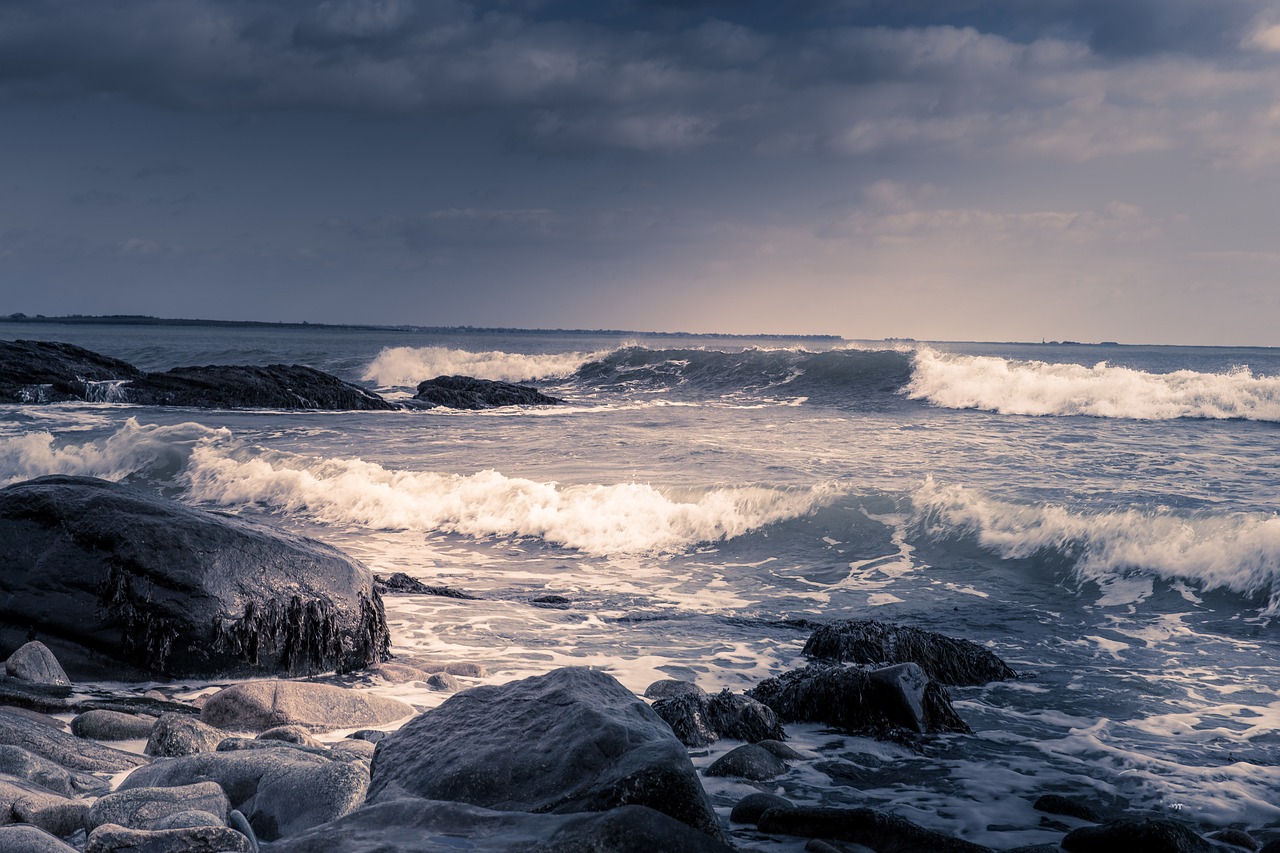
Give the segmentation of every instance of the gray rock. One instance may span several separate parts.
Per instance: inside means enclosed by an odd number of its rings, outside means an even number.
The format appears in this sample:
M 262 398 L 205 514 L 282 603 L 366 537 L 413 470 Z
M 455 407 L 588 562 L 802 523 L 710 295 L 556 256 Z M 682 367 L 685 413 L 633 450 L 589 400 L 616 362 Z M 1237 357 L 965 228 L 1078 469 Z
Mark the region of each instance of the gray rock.
M 730 822 L 737 823 L 756 824 L 763 813 L 769 809 L 778 808 L 792 808 L 792 803 L 783 797 L 773 794 L 761 792 L 756 792 L 743 797 L 733 808 L 730 815 Z
M 976 643 L 914 628 L 897 626 L 872 620 L 847 620 L 824 625 L 815 630 L 802 651 L 804 655 L 821 660 L 873 665 L 913 662 L 920 666 L 930 679 L 946 685 L 978 685 L 1016 677 L 1016 673 L 997 656 Z
M 455 676 L 443 672 L 432 674 L 426 678 L 425 684 L 432 689 L 437 690 L 451 692 L 456 692 L 464 687 Z
M 407 798 L 366 806 L 328 825 L 271 845 L 272 853 L 457 853 L 463 843 L 471 853 L 506 853 L 517 850 L 534 853 L 731 853 L 729 847 L 666 815 L 642 806 L 627 806 L 596 814 L 541 814 L 488 810 L 473 805 Z
M 719 839 L 723 831 L 684 748 L 664 722 L 642 701 L 606 673 L 576 667 L 497 686 L 481 686 L 454 695 L 435 709 L 425 712 L 379 743 L 373 764 L 369 803 L 379 803 L 406 796 L 465 803 L 506 811 L 580 812 L 605 811 L 623 804 L 646 805 Z
M 145 717 L 108 710 L 90 710 L 77 715 L 71 722 L 71 732 L 78 737 L 110 741 L 145 739 L 149 737 L 157 718 Z
M 50 760 L 18 746 L 10 745 L 0 745 L 0 773 L 26 780 L 65 796 L 94 795 L 110 789 L 110 782 L 87 773 L 72 772 Z
M 217 782 L 227 794 L 232 807 L 244 813 L 260 840 L 271 841 L 332 820 L 356 808 L 363 802 L 369 783 L 369 774 L 363 762 L 335 760 L 313 753 L 304 747 L 249 740 L 265 748 L 198 754 L 161 761 L 133 772 L 118 786 L 120 791 L 143 787 L 172 787 L 204 781 Z
M 138 830 L 107 824 L 90 832 L 85 848 L 85 853 L 251 853 L 250 840 L 232 828 L 203 826 L 163 830 Z
M 69 686 L 71 682 L 54 654 L 40 641 L 29 641 L 11 654 L 5 663 L 5 672 L 9 677 L 32 683 L 61 686 Z
M 25 716 L 6 711 L 0 711 L 0 743 L 18 746 L 52 761 L 70 770 L 94 772 L 115 773 L 131 769 L 145 763 L 148 759 L 82 739 L 32 720 Z
M 72 799 L 23 779 L 10 776 L 0 776 L 0 815 L 8 815 L 13 822 L 32 824 L 61 837 L 71 834 L 81 826 L 89 810 L 88 804 L 82 800 Z
M 363 759 L 371 760 L 376 750 L 376 744 L 367 740 L 355 739 L 345 739 L 330 746 L 330 751 L 334 753 L 347 753 Z
M 754 744 L 746 744 L 729 751 L 706 768 L 704 775 L 712 777 L 734 777 L 757 781 L 768 781 L 786 772 L 787 766 L 783 761 L 764 748 Z
M 347 736 L 350 739 L 364 740 L 376 744 L 386 737 L 390 733 L 383 730 L 371 729 L 362 729 L 354 732 Z
M 703 697 L 707 695 L 699 686 L 692 682 L 673 679 L 663 679 L 651 683 L 644 691 L 643 696 L 652 700 L 666 699 L 681 696 Z
M 198 809 L 189 809 L 171 813 L 155 821 L 150 828 L 156 830 L 176 829 L 209 826 L 227 826 L 227 821 L 212 813 Z
M 761 832 L 852 842 L 866 846 L 880 853 L 919 853 L 924 850 L 933 853 L 990 853 L 989 848 L 921 827 L 903 818 L 868 808 L 793 808 L 768 809 L 760 817 L 757 825 Z
M 40 828 L 25 824 L 12 824 L 10 825 L 0 825 L 0 853 L 78 853 L 75 848 L 68 845 L 55 836 Z
M 85 825 L 88 830 L 107 824 L 115 824 L 126 828 L 148 830 L 165 828 L 157 824 L 175 813 L 194 810 L 215 815 L 219 826 L 225 826 L 230 807 L 228 797 L 220 785 L 210 780 L 181 786 L 135 788 L 116 791 L 99 798 L 90 809 Z
M 213 751 L 226 736 L 225 732 L 202 722 L 194 717 L 182 714 L 165 713 L 155 723 L 145 748 L 146 755 L 161 757 L 175 757 Z
M 241 731 L 261 731 L 285 725 L 297 725 L 313 731 L 329 731 L 334 729 L 385 725 L 412 715 L 415 709 L 402 702 L 362 691 L 315 683 L 274 681 L 245 682 L 225 688 L 207 699 L 201 711 L 202 721 L 219 728 Z
M 262 732 L 257 735 L 257 740 L 285 742 L 314 747 L 321 747 L 322 745 L 317 739 L 313 737 L 307 729 L 296 725 L 286 725 L 275 727 Z
M 330 760 L 351 758 L 348 754 L 337 755 L 326 746 L 319 744 L 313 746 L 289 741 L 271 740 L 263 740 L 256 738 L 234 737 L 227 737 L 219 744 L 217 752 L 228 752 L 250 750 L 262 750 L 289 749 L 322 757 Z
M 1070 832 L 1060 842 L 1063 849 L 1072 853 L 1133 853 L 1137 851 L 1158 853 L 1220 853 L 1220 848 L 1203 838 L 1187 825 L 1167 819 L 1150 818 L 1146 819 L 1123 819 L 1111 821 L 1101 825 L 1081 827 Z

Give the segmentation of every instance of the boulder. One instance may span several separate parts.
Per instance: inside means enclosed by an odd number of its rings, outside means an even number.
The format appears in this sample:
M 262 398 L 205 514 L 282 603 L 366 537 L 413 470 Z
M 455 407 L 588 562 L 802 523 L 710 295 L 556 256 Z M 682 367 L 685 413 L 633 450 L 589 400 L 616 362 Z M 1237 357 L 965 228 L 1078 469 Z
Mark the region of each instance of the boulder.
M 217 782 L 227 794 L 231 807 L 243 813 L 259 839 L 270 841 L 325 823 L 353 810 L 364 801 L 369 782 L 368 772 L 363 762 L 333 759 L 298 746 L 249 741 L 260 744 L 262 748 L 198 754 L 161 761 L 134 771 L 119 785 L 117 792 L 140 788 L 184 786 L 206 781 Z
M 69 686 L 71 682 L 55 656 L 44 644 L 38 641 L 29 641 L 11 654 L 5 663 L 5 674 L 11 678 L 31 683 L 61 686 Z
M 0 615 L 0 643 L 35 627 L 73 674 L 129 680 L 144 676 L 202 676 L 274 673 L 298 674 L 359 669 L 386 659 L 389 642 L 384 613 L 368 569 L 331 547 L 229 516 L 189 507 L 127 486 L 87 477 L 51 476 L 0 488 L 0 572 L 0 593 L 6 605 Z
M 227 821 L 213 813 L 197 809 L 188 809 L 167 814 L 155 821 L 151 829 L 160 830 L 210 826 L 227 826 Z
M 161 830 L 141 830 L 106 824 L 90 833 L 85 846 L 85 853 L 251 853 L 252 848 L 248 838 L 231 828 L 203 826 Z
M 0 711 L 0 743 L 20 747 L 72 771 L 116 773 L 132 769 L 148 761 L 143 757 L 88 741 L 10 711 Z
M 263 731 L 257 735 L 257 740 L 285 742 L 313 747 L 322 747 L 321 743 L 311 735 L 307 729 L 297 725 L 282 725 Z
M 367 390 L 310 367 L 277 364 L 266 366 L 218 365 L 180 367 L 161 373 L 151 373 L 133 380 L 121 389 L 125 401 L 143 405 L 209 408 L 255 408 L 346 411 L 393 410 L 400 407 Z
M 979 685 L 994 681 L 1015 678 L 1016 674 L 1003 660 L 976 643 L 914 628 L 897 626 L 872 620 L 846 620 L 821 626 L 814 630 L 801 653 L 817 660 L 855 663 L 867 665 L 914 663 L 920 666 L 930 679 L 946 685 Z
M 380 594 L 384 595 L 393 594 L 420 594 L 454 598 L 466 600 L 478 600 L 478 597 L 446 586 L 428 585 L 402 572 L 396 572 L 388 576 L 381 576 L 375 575 L 375 584 Z
M 607 810 L 625 804 L 649 806 L 720 840 L 723 832 L 683 745 L 672 734 L 670 729 L 648 706 L 608 674 L 576 666 L 502 685 L 477 687 L 454 695 L 434 709 L 423 713 L 380 742 L 373 761 L 369 803 L 379 803 L 406 796 L 467 803 L 497 810 L 563 813 Z
M 190 810 L 197 810 L 215 815 L 219 825 L 226 825 L 230 804 L 227 795 L 216 782 L 206 781 L 183 786 L 131 788 L 110 793 L 98 799 L 89 810 L 85 825 L 90 830 L 105 824 L 115 824 L 127 828 L 148 830 L 162 828 L 158 824 L 172 814 Z
M 462 683 L 455 677 L 447 673 L 434 673 L 428 676 L 423 683 L 430 689 L 447 692 L 456 692 L 464 687 Z
M 71 732 L 78 737 L 110 741 L 145 739 L 150 737 L 156 718 L 141 716 L 108 710 L 90 710 L 77 715 L 71 722 Z
M 812 664 L 807 667 L 765 680 L 748 692 L 753 697 L 773 709 L 782 720 L 789 722 L 820 722 L 848 731 L 882 737 L 893 737 L 903 733 L 967 732 L 971 731 L 954 710 L 945 688 L 933 681 L 928 681 L 918 695 L 920 715 L 906 715 L 902 698 L 871 677 L 872 671 L 853 666 Z
M 225 732 L 187 715 L 165 713 L 157 720 L 153 727 L 144 751 L 148 755 L 158 757 L 174 757 L 215 751 L 218 745 L 226 736 Z
M 20 778 L 62 795 L 70 797 L 85 795 L 95 795 L 110 789 L 110 784 L 105 780 L 88 773 L 70 771 L 54 762 L 17 745 L 0 745 L 0 774 Z
M 83 348 L 65 343 L 19 340 L 15 341 L 0 341 L 0 403 L 47 403 L 94 399 L 97 395 L 106 400 L 108 387 L 105 383 L 141 377 L 142 372 L 126 362 L 103 356 Z
M 70 798 L 18 777 L 0 776 L 0 821 L 32 824 L 60 837 L 70 835 L 82 826 L 90 806 L 83 800 Z
M 333 753 L 371 760 L 376 751 L 376 744 L 366 740 L 358 739 L 345 739 L 337 743 L 332 744 L 329 748 Z
M 1101 825 L 1080 827 L 1068 833 L 1061 841 L 1061 847 L 1070 853 L 1132 853 L 1139 850 L 1148 853 L 1220 853 L 1220 848 L 1202 837 L 1187 825 L 1172 820 L 1157 818 L 1137 819 L 1127 818 L 1107 822 Z
M 273 680 L 240 683 L 222 690 L 207 699 L 201 711 L 202 721 L 219 728 L 241 731 L 262 731 L 280 726 L 298 726 L 313 731 L 386 725 L 412 715 L 414 708 L 397 700 L 362 691 L 322 684 Z
M 745 744 L 727 752 L 705 769 L 704 775 L 712 777 L 734 777 L 757 781 L 765 781 L 770 780 L 786 772 L 787 764 L 768 750 L 756 744 Z
M 463 848 L 474 853 L 505 853 L 518 850 L 527 853 L 653 853 L 658 850 L 685 853 L 731 853 L 730 847 L 662 813 L 643 806 L 630 805 L 595 814 L 539 814 L 484 809 L 470 804 L 403 798 L 366 806 L 330 824 L 272 844 L 270 853 L 379 853 L 393 850 L 397 853 L 454 853 Z
M 438 377 L 419 383 L 413 399 L 430 407 L 443 407 L 468 410 L 476 410 L 518 405 L 553 405 L 561 403 L 559 399 L 542 394 L 533 387 L 497 381 L 478 379 L 465 376 L 454 375 Z
M 869 808 L 830 808 L 795 807 L 769 809 L 760 816 L 757 824 L 760 832 L 853 842 L 883 853 L 990 853 L 989 848 L 921 827 L 903 818 Z
M 774 711 L 751 697 L 732 693 L 728 688 L 710 697 L 699 689 L 661 687 L 657 690 L 665 696 L 652 703 L 653 710 L 666 721 L 676 735 L 686 746 L 695 747 L 705 746 L 723 737 L 751 742 L 767 739 L 781 739 L 787 737 Z
M 40 828 L 26 824 L 13 824 L 9 825 L 0 825 L 0 851 L 7 853 L 78 853 L 77 849 L 68 845 L 55 836 Z
M 785 809 L 792 808 L 792 803 L 785 798 L 778 795 L 762 792 L 757 792 L 745 796 L 735 804 L 730 815 L 730 822 L 735 823 L 756 824 L 761 816 L 770 809 L 779 808 Z
M 685 696 L 702 697 L 708 695 L 698 685 L 692 682 L 674 679 L 663 679 L 650 683 L 642 695 L 647 699 L 658 700 Z

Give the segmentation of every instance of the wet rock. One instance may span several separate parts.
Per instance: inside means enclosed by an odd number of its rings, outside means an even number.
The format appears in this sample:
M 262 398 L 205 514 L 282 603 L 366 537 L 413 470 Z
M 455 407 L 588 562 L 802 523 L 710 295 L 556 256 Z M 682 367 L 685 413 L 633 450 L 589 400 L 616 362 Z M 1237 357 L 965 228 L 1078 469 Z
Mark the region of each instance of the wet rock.
M 369 571 L 334 548 L 233 517 L 185 506 L 124 485 L 86 477 L 52 476 L 0 488 L 0 540 L 10 545 L 0 551 L 0 590 L 7 604 L 0 622 L 0 644 L 35 627 L 72 675 L 131 680 L 155 675 L 200 676 L 281 672 L 295 674 L 359 669 L 385 659 L 389 641 L 383 610 Z
M 48 403 L 92 399 L 98 390 L 97 383 L 138 378 L 142 372 L 126 362 L 100 355 L 84 348 L 65 343 L 19 340 L 15 341 L 0 341 L 0 403 Z
M 368 771 L 361 761 L 335 760 L 299 746 L 251 741 L 263 748 L 199 754 L 161 761 L 135 771 L 120 784 L 118 791 L 149 787 L 175 787 L 209 780 L 218 783 L 227 794 L 232 807 L 242 812 L 259 838 L 270 841 L 319 825 L 352 811 L 363 802 L 369 781 Z
M 730 847 L 664 814 L 643 806 L 626 806 L 595 814 L 544 814 L 491 810 L 463 803 L 403 798 L 366 806 L 330 824 L 273 844 L 270 853 L 375 853 L 394 850 L 398 853 L 453 853 L 462 838 L 472 853 L 504 853 L 517 850 L 529 853 L 652 853 L 666 851 L 685 853 L 730 853 Z
M 11 678 L 36 684 L 63 686 L 69 686 L 71 682 L 54 654 L 40 641 L 30 641 L 13 652 L 5 662 L 5 674 Z
M 774 711 L 754 699 L 725 690 L 713 696 L 674 687 L 658 689 L 670 694 L 653 702 L 652 709 L 665 720 L 685 746 L 696 747 L 708 745 L 723 737 L 753 742 L 765 739 L 785 739 L 785 733 Z
M 20 778 L 0 776 L 0 815 L 8 816 L 9 821 L 35 825 L 59 837 L 71 834 L 82 825 L 90 806 L 82 800 L 73 799 Z
M 1208 834 L 1208 838 L 1223 843 L 1232 845 L 1248 851 L 1258 851 L 1262 845 L 1247 832 L 1243 830 L 1233 828 L 1229 828 Z
M 548 594 L 535 597 L 530 599 L 530 603 L 539 607 L 559 609 L 566 609 L 572 605 L 572 601 L 568 598 L 564 596 L 553 594 Z
M 78 853 L 75 848 L 68 845 L 55 836 L 35 826 L 24 824 L 13 824 L 9 825 L 0 825 L 0 851 L 7 853 Z
M 1046 813 L 1071 817 L 1095 823 L 1101 822 L 1104 818 L 1099 812 L 1087 804 L 1058 794 L 1046 794 L 1039 797 L 1033 804 L 1033 808 Z
M 77 715 L 71 722 L 71 732 L 78 737 L 108 741 L 131 740 L 149 738 L 157 718 L 145 717 L 108 710 L 90 710 Z
M 914 628 L 897 626 L 872 620 L 846 620 L 821 626 L 814 630 L 801 653 L 817 660 L 848 662 L 867 665 L 894 664 L 911 662 L 920 666 L 931 679 L 946 685 L 977 685 L 1016 677 L 1016 673 L 997 656 L 976 643 Z
M 1166 819 L 1151 818 L 1147 819 L 1123 819 L 1111 821 L 1101 825 L 1081 827 L 1070 832 L 1061 841 L 1062 848 L 1070 853 L 1133 853 L 1138 850 L 1147 853 L 1210 853 L 1221 850 L 1184 824 Z
M 275 727 L 262 732 L 257 735 L 257 740 L 268 741 L 279 741 L 319 748 L 323 745 L 309 733 L 308 729 L 295 725 L 284 725 Z
M 784 797 L 769 793 L 757 792 L 744 797 L 735 804 L 730 815 L 730 821 L 734 823 L 756 824 L 765 811 L 775 808 L 792 808 L 792 803 Z
M 1 745 L 0 750 L 0 774 L 25 780 L 67 797 L 98 794 L 111 788 L 107 781 L 86 773 L 73 772 L 48 759 L 15 745 Z
M 147 830 L 163 828 L 158 824 L 169 816 L 181 812 L 195 810 L 216 815 L 217 825 L 225 825 L 230 808 L 228 796 L 216 782 L 205 781 L 182 786 L 160 787 L 144 787 L 121 790 L 106 795 L 98 799 L 89 810 L 85 825 L 90 830 L 105 824 L 116 824 L 126 828 Z
M 161 716 L 154 725 L 144 751 L 147 755 L 159 757 L 174 757 L 215 751 L 218 745 L 226 736 L 224 732 L 187 715 L 169 713 Z
M 401 408 L 372 392 L 310 367 L 276 364 L 265 366 L 219 365 L 180 367 L 161 373 L 151 373 L 133 380 L 120 390 L 125 401 L 144 405 L 210 408 L 256 408 L 347 411 L 392 410 Z
M 720 825 L 682 744 L 673 736 L 669 727 L 638 698 L 606 673 L 574 667 L 501 685 L 477 687 L 452 696 L 436 708 L 422 714 L 379 743 L 373 763 L 369 803 L 379 803 L 405 796 L 466 803 L 499 810 L 561 812 L 606 811 L 622 804 L 646 805 L 719 839 Z
M 933 853 L 990 853 L 989 848 L 921 827 L 903 818 L 868 808 L 793 808 L 768 809 L 759 818 L 758 827 L 761 832 L 854 842 L 869 847 L 879 853 L 919 853 L 924 850 Z
M 478 379 L 465 376 L 452 375 L 438 377 L 418 383 L 414 400 L 430 405 L 458 409 L 475 410 L 517 405 L 552 405 L 562 403 L 559 399 L 542 394 L 533 387 L 497 381 Z
M 388 576 L 375 576 L 375 583 L 380 594 L 384 595 L 393 594 L 419 594 L 446 597 L 467 600 L 478 600 L 478 597 L 447 586 L 428 585 L 402 572 L 395 572 Z
M 659 700 L 686 696 L 703 697 L 707 695 L 699 686 L 692 682 L 674 679 L 663 679 L 651 683 L 644 691 L 643 696 L 650 699 Z
M 729 751 L 704 770 L 704 775 L 714 777 L 734 777 L 757 781 L 768 781 L 786 772 L 787 764 L 764 748 L 754 744 L 746 744 Z
M 925 707 L 925 696 L 930 679 L 916 663 L 905 663 L 867 671 L 867 698 L 883 709 L 886 715 L 897 724 L 918 733 L 928 732 L 928 723 Z
M 116 773 L 134 768 L 147 762 L 145 758 L 79 738 L 9 711 L 0 711 L 0 743 L 20 747 L 45 758 L 69 770 L 76 771 Z
M 756 742 L 756 745 L 766 750 L 776 757 L 785 760 L 800 760 L 806 757 L 788 745 L 776 740 L 766 739 Z
M 85 853 L 250 853 L 251 847 L 248 838 L 230 828 L 204 826 L 162 830 L 143 830 L 131 829 L 107 823 L 90 833 L 85 848 Z
M 201 711 L 202 721 L 219 728 L 241 731 L 261 731 L 281 726 L 299 726 L 312 731 L 329 731 L 334 729 L 386 725 L 414 714 L 413 708 L 397 700 L 365 692 L 323 684 L 272 680 L 240 683 L 222 690 L 207 699 Z
M 952 707 L 949 695 L 939 683 L 929 681 L 920 693 L 921 713 L 918 721 L 904 716 L 901 700 L 872 679 L 868 670 L 851 666 L 812 664 L 802 669 L 789 671 L 778 677 L 766 679 L 748 693 L 774 710 L 782 720 L 789 722 L 819 722 L 849 731 L 881 737 L 892 737 L 901 732 L 966 732 L 970 731 Z

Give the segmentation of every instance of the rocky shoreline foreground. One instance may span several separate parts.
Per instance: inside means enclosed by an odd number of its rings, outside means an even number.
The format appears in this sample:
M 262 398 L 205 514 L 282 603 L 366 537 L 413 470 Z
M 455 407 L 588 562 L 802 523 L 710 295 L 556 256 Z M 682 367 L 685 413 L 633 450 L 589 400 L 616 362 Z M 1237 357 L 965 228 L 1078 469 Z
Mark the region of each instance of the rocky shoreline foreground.
M 112 853 L 371 853 L 463 850 L 622 853 L 788 848 L 815 851 L 968 853 L 989 849 L 874 808 L 817 808 L 781 798 L 776 780 L 815 758 L 787 744 L 786 725 L 805 723 L 921 749 L 938 737 L 965 737 L 971 729 L 952 704 L 950 690 L 1018 677 L 1003 661 L 977 643 L 862 619 L 815 625 L 803 652 L 810 664 L 762 681 L 744 693 L 707 693 L 689 681 L 655 681 L 640 698 L 605 672 L 572 666 L 514 682 L 463 687 L 487 675 L 472 662 L 393 659 L 382 594 L 466 595 L 399 576 L 382 579 L 334 548 L 225 515 L 191 508 L 124 485 L 83 477 L 53 476 L 0 488 L 0 653 L 6 656 L 0 698 L 0 851 Z M 1280 831 L 1231 829 L 1210 834 L 1167 816 L 1116 815 L 1086 800 L 1047 791 L 1035 801 L 1043 829 L 1061 840 L 1021 851 L 1280 851 Z M 429 711 L 349 685 L 362 677 L 422 682 L 454 694 Z M 162 688 L 168 678 L 249 678 L 187 701 Z M 758 789 L 733 803 L 715 803 L 703 786 L 706 778 L 733 778 Z M 722 740 L 743 742 L 698 771 L 690 754 Z

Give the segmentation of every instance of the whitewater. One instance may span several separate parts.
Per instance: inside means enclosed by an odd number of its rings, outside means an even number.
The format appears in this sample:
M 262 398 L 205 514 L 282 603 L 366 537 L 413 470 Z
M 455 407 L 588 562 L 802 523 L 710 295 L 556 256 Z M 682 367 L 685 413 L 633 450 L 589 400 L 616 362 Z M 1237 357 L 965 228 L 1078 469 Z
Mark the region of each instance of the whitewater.
M 1173 812 L 1206 828 L 1280 825 L 1274 748 L 1280 740 L 1280 453 L 1280 354 L 1270 349 L 890 342 L 578 333 L 0 324 L 0 336 L 68 341 L 152 370 L 191 364 L 304 363 L 394 397 L 439 374 L 528 382 L 566 402 L 558 407 L 488 411 L 305 412 L 163 409 L 103 402 L 0 407 L 0 485 L 58 472 L 102 477 L 325 540 L 384 574 L 395 570 L 478 597 L 388 596 L 386 604 L 397 654 L 477 661 L 499 682 L 573 664 L 601 667 L 638 692 L 657 678 L 690 678 L 709 691 L 745 688 L 796 665 L 813 622 L 866 616 L 967 638 L 988 646 L 1023 675 L 1019 680 L 951 691 L 974 735 L 942 737 L 924 752 L 802 725 L 787 728 L 805 759 L 773 784 L 705 780 L 718 808 L 760 788 L 812 805 L 878 805 L 916 822 L 1002 850 L 1057 840 L 1029 805 L 1039 793 L 1067 793 L 1129 813 Z M 373 683 L 370 689 L 431 706 L 444 697 L 419 685 Z M 803 846 L 753 841 L 754 849 L 803 850 Z M 733 743 L 694 756 L 702 767 Z

